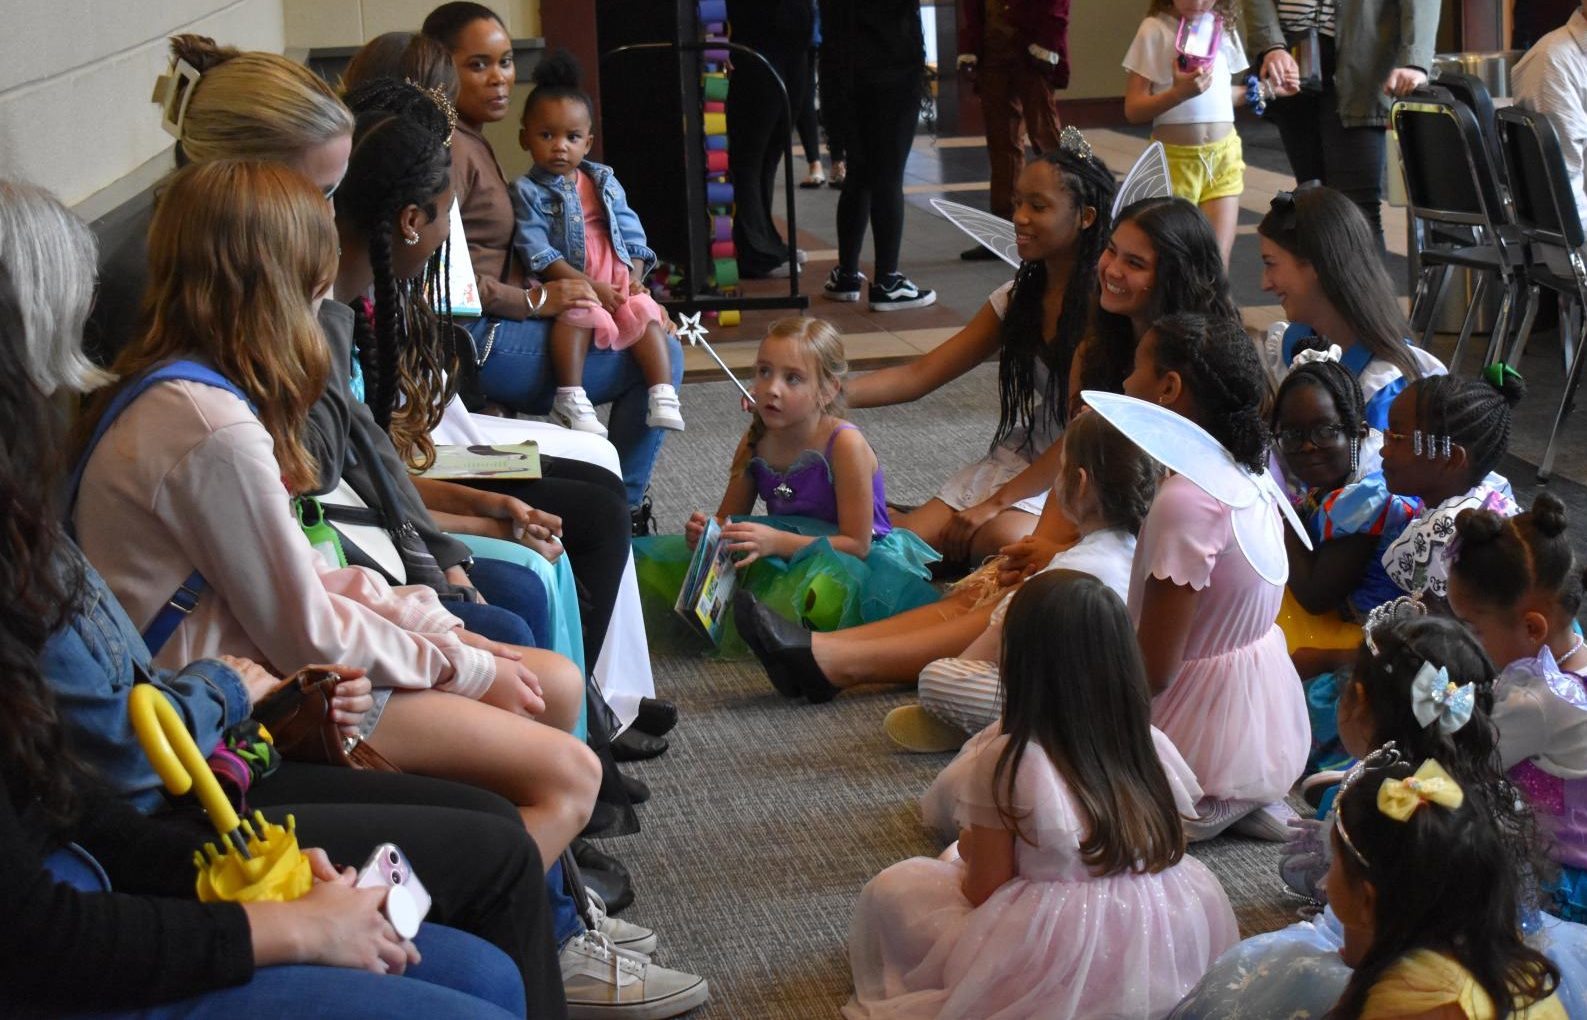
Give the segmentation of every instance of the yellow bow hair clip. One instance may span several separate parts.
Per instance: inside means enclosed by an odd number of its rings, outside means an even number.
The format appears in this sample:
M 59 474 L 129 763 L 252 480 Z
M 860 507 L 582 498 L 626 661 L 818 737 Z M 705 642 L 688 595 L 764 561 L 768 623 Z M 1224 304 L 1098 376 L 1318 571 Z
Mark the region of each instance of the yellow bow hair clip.
M 1436 760 L 1430 759 L 1422 764 L 1412 776 L 1401 779 L 1385 779 L 1379 789 L 1377 803 L 1379 811 L 1386 816 L 1402 823 L 1408 821 L 1422 804 L 1430 802 L 1449 809 L 1458 809 L 1464 801 L 1464 791 Z

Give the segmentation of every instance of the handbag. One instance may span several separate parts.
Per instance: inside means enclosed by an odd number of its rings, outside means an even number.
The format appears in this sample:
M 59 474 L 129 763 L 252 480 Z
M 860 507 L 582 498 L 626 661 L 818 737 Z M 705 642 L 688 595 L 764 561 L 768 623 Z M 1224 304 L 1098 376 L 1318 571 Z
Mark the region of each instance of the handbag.
M 343 735 L 332 719 L 331 702 L 339 677 L 334 671 L 309 667 L 287 678 L 254 706 L 252 717 L 268 731 L 278 753 L 288 760 L 312 764 L 333 765 L 367 770 L 397 772 L 401 771 L 365 741 Z

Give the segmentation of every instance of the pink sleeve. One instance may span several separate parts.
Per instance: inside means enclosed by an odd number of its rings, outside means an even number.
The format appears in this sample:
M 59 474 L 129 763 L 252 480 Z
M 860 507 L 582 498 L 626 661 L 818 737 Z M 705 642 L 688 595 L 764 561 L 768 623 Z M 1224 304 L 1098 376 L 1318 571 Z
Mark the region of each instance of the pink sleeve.
M 1153 502 L 1142 528 L 1136 552 L 1149 576 L 1200 591 L 1207 587 L 1217 559 L 1230 542 L 1230 516 L 1227 508 L 1182 475 L 1173 475 L 1164 482 Z
M 439 629 L 456 619 L 423 601 L 396 592 L 369 572 L 354 568 L 331 569 L 303 538 L 281 483 L 269 435 L 255 422 L 221 427 L 174 465 L 155 497 L 155 512 L 183 534 L 193 563 L 248 636 L 279 672 L 315 662 L 335 662 L 364 667 L 377 686 L 409 688 L 435 687 L 478 698 L 494 677 L 494 660 L 485 652 L 465 645 L 453 634 Z M 398 619 L 432 629 L 422 634 L 403 628 Z

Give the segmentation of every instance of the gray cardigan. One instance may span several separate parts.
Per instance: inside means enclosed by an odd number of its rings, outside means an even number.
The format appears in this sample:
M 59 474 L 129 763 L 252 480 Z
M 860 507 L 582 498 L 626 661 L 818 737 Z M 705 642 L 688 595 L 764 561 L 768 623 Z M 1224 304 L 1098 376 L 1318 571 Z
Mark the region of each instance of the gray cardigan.
M 331 368 L 325 392 L 311 410 L 304 440 L 321 467 L 320 492 L 332 489 L 343 478 L 370 508 L 381 508 L 383 501 L 368 467 L 354 456 L 350 433 L 361 430 L 369 447 L 377 451 L 386 474 L 396 491 L 400 506 L 389 509 L 395 517 L 413 523 L 441 570 L 472 561 L 469 547 L 443 533 L 429 513 L 387 434 L 380 429 L 367 405 L 353 395 L 350 384 L 354 314 L 350 306 L 327 298 L 321 305 L 319 319 L 330 349 Z
M 1351 0 L 1336 4 L 1336 65 L 1334 79 L 1341 121 L 1345 127 L 1386 127 L 1391 101 L 1383 92 L 1383 84 L 1391 71 L 1401 66 L 1431 71 L 1440 12 L 1439 0 Z M 1254 67 L 1259 67 L 1264 53 L 1287 45 L 1273 0 L 1242 0 L 1242 16 L 1246 32 L 1247 53 Z

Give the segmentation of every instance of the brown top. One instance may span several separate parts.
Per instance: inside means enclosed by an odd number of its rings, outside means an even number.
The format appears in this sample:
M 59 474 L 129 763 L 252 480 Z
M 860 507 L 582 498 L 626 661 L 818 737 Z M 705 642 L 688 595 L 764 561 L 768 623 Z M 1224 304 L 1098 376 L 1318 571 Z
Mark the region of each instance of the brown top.
M 486 315 L 517 320 L 528 318 L 525 267 L 513 256 L 514 214 L 510 193 L 491 145 L 476 129 L 459 121 L 454 132 L 452 148 L 452 178 L 473 267 L 478 281 L 482 306 Z

